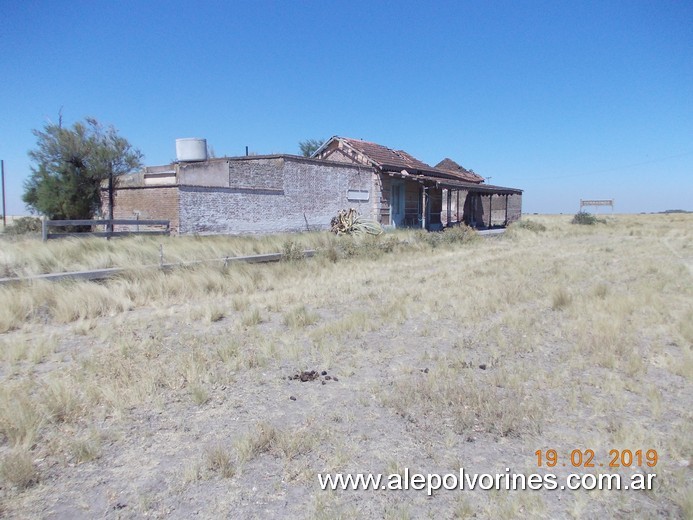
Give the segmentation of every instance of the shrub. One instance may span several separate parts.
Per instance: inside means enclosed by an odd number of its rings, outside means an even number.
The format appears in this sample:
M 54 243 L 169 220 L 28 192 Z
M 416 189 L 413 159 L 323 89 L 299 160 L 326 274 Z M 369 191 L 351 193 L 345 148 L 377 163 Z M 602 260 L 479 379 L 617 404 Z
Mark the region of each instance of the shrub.
M 21 491 L 35 484 L 39 481 L 39 475 L 33 463 L 31 455 L 29 452 L 22 449 L 15 449 L 4 455 L 0 462 L 0 479 Z
M 10 235 L 22 235 L 32 233 L 40 233 L 42 230 L 42 223 L 40 218 L 34 217 L 21 217 L 14 220 L 13 223 L 6 228 L 6 233 Z
M 589 225 L 593 225 L 600 222 L 604 222 L 605 221 L 600 221 L 597 217 L 587 212 L 579 211 L 581 212 L 576 213 L 573 218 L 571 224 Z
M 305 259 L 305 255 L 302 249 L 298 243 L 292 240 L 288 240 L 283 243 L 282 249 L 282 261 L 293 262 Z
M 542 232 L 547 230 L 546 226 L 542 223 L 531 220 L 520 220 L 512 224 L 512 227 L 516 229 L 526 229 L 530 231 L 537 232 Z
M 331 231 L 338 235 L 346 234 L 361 235 L 365 234 L 374 235 L 379 235 L 384 231 L 379 223 L 374 220 L 361 217 L 353 207 L 348 210 L 340 210 L 337 215 L 331 221 Z
M 467 225 L 462 224 L 451 227 L 445 228 L 442 234 L 442 241 L 449 243 L 460 243 L 472 241 L 480 238 L 476 231 Z

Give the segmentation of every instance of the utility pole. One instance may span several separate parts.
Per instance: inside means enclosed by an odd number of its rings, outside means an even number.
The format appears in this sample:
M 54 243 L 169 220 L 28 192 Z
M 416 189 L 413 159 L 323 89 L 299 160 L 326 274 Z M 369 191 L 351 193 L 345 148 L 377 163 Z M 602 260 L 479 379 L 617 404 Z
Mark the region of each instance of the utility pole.
M 6 204 L 5 185 L 4 164 L 4 160 L 0 160 L 0 171 L 2 187 L 2 207 L 3 225 L 3 229 L 7 228 L 6 227 Z

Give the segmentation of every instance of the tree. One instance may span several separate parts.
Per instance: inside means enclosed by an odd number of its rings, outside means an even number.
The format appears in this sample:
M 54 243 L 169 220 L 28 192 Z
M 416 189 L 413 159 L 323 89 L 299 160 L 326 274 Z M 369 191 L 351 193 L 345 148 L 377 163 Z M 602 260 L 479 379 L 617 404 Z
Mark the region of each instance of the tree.
M 104 180 L 109 180 L 110 217 L 112 218 L 113 201 L 112 196 L 118 176 L 127 173 L 141 166 L 142 153 L 133 148 L 125 138 L 121 137 L 113 126 L 105 128 L 94 118 L 86 118 L 84 122 L 77 122 L 70 128 L 63 128 L 61 115 L 58 124 L 48 122 L 42 130 L 32 131 L 37 138 L 37 147 L 27 154 L 36 163 L 29 178 L 25 181 L 22 199 L 32 211 L 46 215 L 51 219 L 91 219 L 101 209 L 101 185 Z
M 306 139 L 308 140 L 298 142 L 301 152 L 304 157 L 309 157 L 313 155 L 313 153 L 319 149 L 325 141 L 324 140 L 310 139 Z

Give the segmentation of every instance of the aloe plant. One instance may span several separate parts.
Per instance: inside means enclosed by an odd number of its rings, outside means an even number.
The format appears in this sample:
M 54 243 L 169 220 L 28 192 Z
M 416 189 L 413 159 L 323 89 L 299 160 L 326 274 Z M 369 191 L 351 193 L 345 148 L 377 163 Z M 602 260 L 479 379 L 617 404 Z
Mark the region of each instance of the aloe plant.
M 360 217 L 356 209 L 351 208 L 348 210 L 340 210 L 336 217 L 331 220 L 331 231 L 338 235 L 347 234 L 359 235 L 363 234 L 380 235 L 383 231 L 381 225 L 374 220 Z

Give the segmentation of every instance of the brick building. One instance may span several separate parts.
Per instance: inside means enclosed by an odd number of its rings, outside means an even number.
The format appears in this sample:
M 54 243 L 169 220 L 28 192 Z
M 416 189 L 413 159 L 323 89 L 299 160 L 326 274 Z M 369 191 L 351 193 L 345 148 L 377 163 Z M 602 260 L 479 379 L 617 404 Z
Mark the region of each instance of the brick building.
M 432 230 L 459 222 L 479 227 L 507 225 L 521 216 L 521 190 L 485 185 L 481 177 L 447 159 L 434 168 L 401 151 L 396 151 L 374 143 L 333 136 L 311 158 L 289 155 L 230 157 L 178 162 L 163 166 L 147 167 L 141 171 L 120 177 L 114 196 L 114 219 L 170 220 L 172 232 L 182 234 L 233 234 L 287 232 L 329 228 L 331 219 L 342 209 L 355 208 L 362 214 L 391 227 L 421 227 Z M 104 195 L 104 213 L 108 215 L 108 197 Z
M 364 214 L 369 214 L 368 204 L 371 198 L 372 171 L 368 168 L 356 165 L 341 164 L 291 155 L 267 155 L 212 159 L 199 162 L 180 162 L 158 167 L 146 167 L 143 171 L 123 176 L 119 180 L 114 199 L 114 219 L 163 219 L 171 221 L 171 230 L 180 234 L 232 234 L 290 232 L 329 228 L 331 219 L 342 209 L 352 207 Z M 104 214 L 108 214 L 108 197 L 101 197 L 105 201 Z
M 473 227 L 482 228 L 508 225 L 521 217 L 522 190 L 484 184 L 484 178 L 460 166 L 450 159 L 444 159 L 435 168 L 420 161 L 404 151 L 391 149 L 373 142 L 335 136 L 328 140 L 314 153 L 313 157 L 350 164 L 357 164 L 371 167 L 375 174 L 374 179 L 372 213 L 381 224 L 397 227 L 421 227 L 432 230 L 462 222 Z

